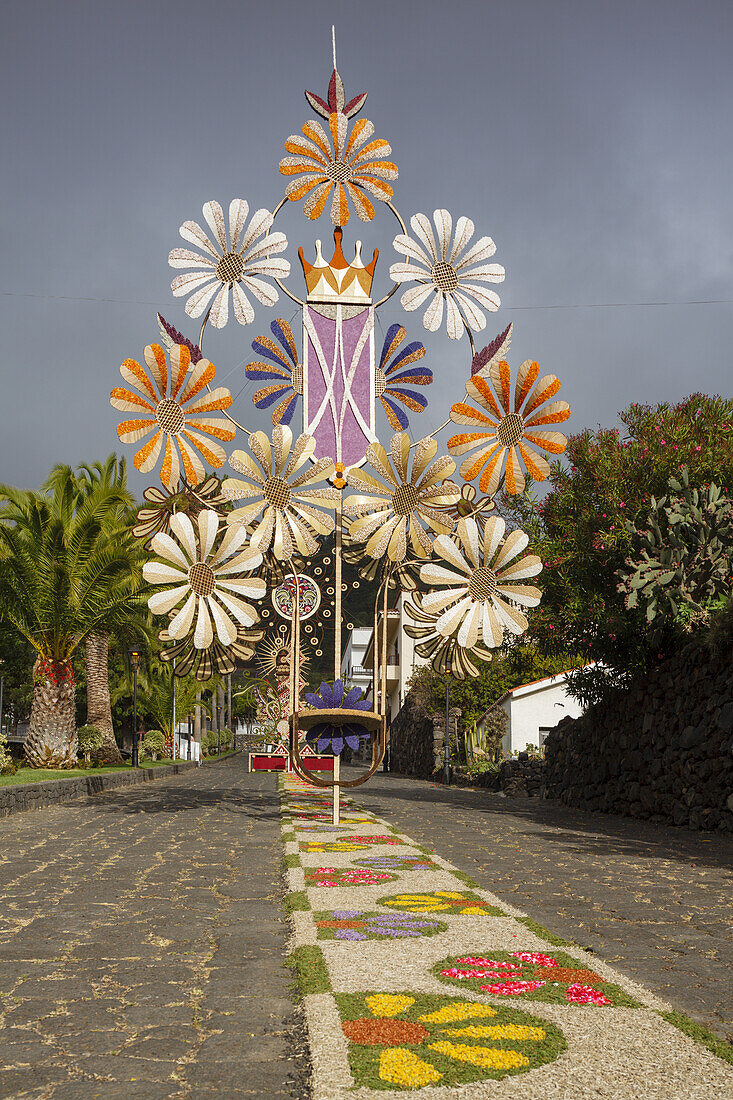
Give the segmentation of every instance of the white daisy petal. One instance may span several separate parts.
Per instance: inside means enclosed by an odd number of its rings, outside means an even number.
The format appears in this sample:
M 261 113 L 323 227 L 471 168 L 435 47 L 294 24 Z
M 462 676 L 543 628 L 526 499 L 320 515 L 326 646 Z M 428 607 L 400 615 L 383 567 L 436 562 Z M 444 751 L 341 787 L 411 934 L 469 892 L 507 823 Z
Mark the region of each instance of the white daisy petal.
M 186 583 L 164 592 L 157 593 L 150 597 L 148 601 L 148 607 L 153 614 L 159 615 L 166 614 L 174 608 L 190 591 L 190 585 L 187 581 Z
M 410 312 L 416 310 L 426 301 L 429 296 L 435 292 L 435 287 L 431 282 L 426 285 L 418 285 L 407 290 L 401 297 L 401 305 L 405 310 Z
M 447 325 L 447 333 L 450 339 L 456 340 L 462 337 L 464 330 L 464 326 L 458 306 L 454 298 L 453 294 L 446 295 Z
M 495 312 L 501 304 L 500 297 L 493 291 L 488 290 L 477 284 L 476 285 L 461 281 L 460 286 L 462 292 L 475 298 L 481 306 L 491 312 Z
M 197 287 L 201 286 L 214 278 L 213 272 L 207 271 L 201 272 L 191 272 L 176 276 L 171 283 L 171 288 L 174 296 L 179 297 L 189 293 Z
M 432 302 L 430 303 L 423 316 L 423 325 L 429 331 L 435 332 L 441 327 L 443 315 L 444 303 L 444 297 L 442 293 L 436 291 Z
M 210 616 L 207 605 L 207 600 L 203 597 L 199 597 L 198 602 L 198 611 L 194 635 L 194 644 L 195 648 L 200 649 L 208 648 L 211 644 L 213 640 L 213 630 Z
M 465 617 L 458 632 L 457 639 L 459 645 L 465 648 L 472 648 L 476 643 L 478 639 L 479 628 L 483 617 L 482 612 L 483 604 L 476 602 Z
M 279 297 L 278 291 L 273 287 L 259 279 L 251 276 L 243 275 L 242 281 L 262 304 L 266 306 L 272 306 L 278 301 Z
M 237 251 L 239 242 L 239 238 L 244 227 L 249 210 L 248 203 L 242 199 L 233 199 L 230 204 L 229 211 L 229 224 L 230 246 L 231 251 Z
M 209 315 L 209 319 L 213 327 L 220 329 L 225 327 L 228 321 L 229 301 L 229 284 L 222 284 L 211 306 L 211 310 Z
M 454 265 L 457 258 L 466 247 L 474 232 L 474 223 L 465 216 L 460 216 L 456 224 L 454 243 L 447 261 Z
M 410 222 L 413 231 L 432 259 L 432 263 L 438 262 L 439 257 L 431 224 L 429 219 L 425 214 L 417 213 L 411 217 Z
M 198 516 L 198 523 L 200 546 L 200 560 L 207 561 L 215 540 L 219 524 L 219 518 L 216 512 L 211 509 L 203 509 Z
M 399 234 L 394 238 L 393 245 L 395 250 L 411 258 L 424 266 L 429 272 L 433 263 L 428 253 L 416 242 L 410 237 L 404 234 Z
M 170 251 L 168 259 L 169 265 L 174 268 L 201 267 L 215 269 L 216 265 L 213 260 L 207 257 L 189 250 L 180 248 L 175 248 Z
M 453 292 L 457 302 L 460 306 L 463 314 L 470 328 L 475 332 L 482 331 L 485 327 L 486 323 L 486 319 L 483 313 L 466 295 L 462 294 L 460 288 Z
M 244 256 L 255 240 L 264 233 L 268 231 L 272 224 L 273 220 L 272 214 L 267 209 L 259 209 L 253 214 L 250 222 L 245 232 L 240 245 L 240 253 Z
M 198 318 L 206 309 L 210 300 L 216 291 L 221 285 L 218 280 L 197 291 L 190 297 L 186 303 L 185 308 L 187 315 L 194 318 Z
M 496 252 L 496 246 L 493 240 L 487 236 L 483 236 L 462 256 L 455 265 L 456 268 L 459 272 L 467 267 L 489 258 Z
M 187 573 L 166 564 L 156 561 L 148 561 L 143 566 L 143 577 L 149 583 L 159 585 L 174 582 L 187 581 Z
M 207 602 L 216 628 L 217 635 L 221 643 L 226 646 L 232 645 L 236 640 L 237 631 L 235 626 L 229 617 L 219 605 L 216 599 L 210 597 Z
M 157 555 L 174 564 L 181 566 L 184 570 L 188 571 L 190 565 L 194 559 L 187 559 L 177 542 L 164 532 L 157 532 L 151 541 L 151 548 Z
M 255 317 L 255 311 L 243 289 L 239 283 L 232 284 L 232 298 L 235 317 L 238 323 L 245 325 L 251 323 Z
M 198 549 L 194 529 L 190 518 L 185 513 L 177 512 L 171 517 L 170 524 L 171 529 L 178 538 L 187 555 L 190 562 L 193 563 L 198 560 Z
M 441 260 L 446 261 L 448 255 L 452 231 L 452 218 L 449 212 L 444 209 L 436 209 L 433 215 L 433 219 L 436 227 Z
M 203 205 L 202 211 L 205 219 L 208 225 L 218 242 L 223 253 L 227 251 L 227 245 L 224 216 L 221 205 L 216 201 L 209 201 Z
M 196 607 L 197 596 L 192 592 L 181 610 L 170 622 L 167 629 L 171 638 L 178 640 L 186 636 L 191 628 Z
M 429 274 L 414 266 L 406 263 L 395 263 L 390 266 L 389 270 L 390 278 L 397 283 L 413 281 L 418 281 L 422 283 L 426 280 L 429 280 Z
M 206 234 L 198 224 L 192 221 L 187 221 L 179 228 L 179 233 L 182 238 L 196 245 L 203 248 L 218 261 L 220 257 L 220 253 L 216 249 Z

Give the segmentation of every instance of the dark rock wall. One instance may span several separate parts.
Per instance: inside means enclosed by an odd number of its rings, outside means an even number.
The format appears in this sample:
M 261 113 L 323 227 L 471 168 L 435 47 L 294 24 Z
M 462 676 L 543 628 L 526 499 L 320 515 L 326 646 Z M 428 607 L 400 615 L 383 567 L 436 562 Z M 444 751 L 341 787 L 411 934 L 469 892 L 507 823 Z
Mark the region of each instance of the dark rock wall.
M 733 830 L 733 652 L 716 656 L 695 645 L 691 645 L 606 705 L 593 706 L 579 719 L 566 718 L 549 734 L 545 746 L 546 795 L 571 806 L 650 819 L 705 830 Z

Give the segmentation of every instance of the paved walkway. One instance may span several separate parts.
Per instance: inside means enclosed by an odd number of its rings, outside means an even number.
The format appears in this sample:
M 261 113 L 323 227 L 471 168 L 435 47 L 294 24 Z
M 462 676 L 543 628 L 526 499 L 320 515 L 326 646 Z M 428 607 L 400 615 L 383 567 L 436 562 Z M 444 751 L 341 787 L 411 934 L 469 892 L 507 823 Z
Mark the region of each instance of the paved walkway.
M 591 949 L 602 959 L 731 1042 L 733 1031 L 733 927 L 731 901 L 733 894 L 733 838 L 706 834 L 623 818 L 572 810 L 557 803 L 526 799 L 510 799 L 485 791 L 443 787 L 380 773 L 352 793 L 361 805 L 432 848 L 501 898 L 523 910 L 555 934 Z M 349 779 L 358 773 L 348 769 Z
M 275 776 L 248 776 L 241 756 L 135 789 L 98 796 L 84 802 L 13 815 L 0 824 L 0 1097 L 35 1100 L 167 1100 L 305 1096 L 304 1058 L 293 1046 L 300 1031 L 290 995 L 291 976 L 282 966 L 288 929 L 280 907 L 281 842 Z

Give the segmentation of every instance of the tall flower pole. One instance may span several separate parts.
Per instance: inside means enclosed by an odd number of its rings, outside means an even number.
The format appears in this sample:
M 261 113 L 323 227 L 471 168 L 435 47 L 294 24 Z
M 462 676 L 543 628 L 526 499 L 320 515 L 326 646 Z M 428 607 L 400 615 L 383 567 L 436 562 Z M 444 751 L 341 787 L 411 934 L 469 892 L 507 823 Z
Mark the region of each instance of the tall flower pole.
M 119 367 L 124 385 L 112 391 L 111 404 L 127 417 L 117 428 L 122 441 L 138 446 L 133 463 L 145 473 L 159 465 L 163 491 L 149 487 L 136 530 L 157 557 L 145 565 L 144 576 L 156 589 L 148 605 L 163 621 L 161 659 L 175 662 L 175 675 L 226 676 L 275 641 L 289 639 L 288 676 L 280 677 L 281 724 L 289 730 L 290 763 L 297 776 L 316 787 L 333 790 L 333 821 L 340 822 L 340 789 L 366 783 L 385 757 L 388 719 L 387 662 L 390 587 L 411 593 L 405 605 L 416 654 L 446 676 L 445 782 L 450 780 L 450 677 L 476 676 L 507 633 L 520 636 L 529 626 L 523 610 L 538 604 L 540 590 L 524 582 L 540 573 L 539 558 L 523 554 L 528 537 L 489 515 L 501 490 L 513 495 L 549 475 L 548 455 L 561 454 L 568 440 L 554 428 L 570 415 L 568 403 L 554 399 L 561 383 L 529 359 L 512 375 L 507 359 L 513 326 L 509 325 L 480 350 L 473 341 L 501 302 L 493 287 L 505 279 L 491 236 L 476 236 L 473 220 L 441 208 L 404 219 L 393 201 L 398 171 L 389 145 L 363 116 L 366 92 L 348 98 L 335 64 L 325 96 L 305 92 L 313 117 L 287 139 L 279 173 L 287 179 L 284 196 L 269 210 L 235 197 L 226 210 L 213 199 L 202 206 L 204 223 L 184 221 L 179 233 L 188 247 L 171 249 L 172 291 L 200 327 L 195 343 L 158 315 L 161 341 Z M 254 321 L 254 303 L 272 308 L 283 294 L 300 310 L 300 327 L 278 317 L 251 343 L 256 358 L 245 367 L 245 377 L 258 385 L 252 403 L 272 416 L 272 434 L 250 429 L 234 416 L 230 391 L 215 384 L 216 367 L 204 354 L 205 331 Z M 408 413 L 420 415 L 428 404 L 420 391 L 434 381 L 423 344 L 390 318 L 378 357 L 374 346 L 377 311 L 398 306 L 408 315 L 420 311 L 424 329 L 469 346 L 464 371 L 465 393 L 430 436 L 412 441 Z M 345 551 L 375 589 L 372 700 L 341 680 L 342 624 L 348 621 L 349 593 L 344 601 L 342 562 Z M 324 591 L 334 618 L 333 683 L 301 697 L 306 666 L 301 654 L 323 595 L 316 580 L 303 571 L 332 534 L 334 548 Z M 301 298 L 283 282 L 291 275 L 287 238 L 273 224 L 286 204 L 300 203 L 310 222 L 330 215 L 334 251 L 322 233 L 313 246 L 297 249 L 305 288 Z M 387 291 L 374 293 L 380 249 L 344 238 L 354 215 L 368 233 L 379 211 L 396 221 Z M 370 736 L 372 763 L 356 780 L 341 778 L 340 752 Z M 326 779 L 304 766 L 300 742 L 333 754 L 333 775 Z M 461 426 L 439 457 L 436 437 L 450 424 Z M 376 416 L 378 403 L 392 431 L 382 446 Z M 220 480 L 205 470 L 204 462 L 216 471 L 228 464 L 236 474 Z M 227 454 L 221 444 L 233 441 L 239 432 L 248 444 Z M 266 592 L 283 622 L 264 640 L 273 618 Z M 301 433 L 290 428 L 298 411 Z
M 132 749 L 132 756 L 131 763 L 133 768 L 139 767 L 139 752 L 137 722 L 137 676 L 140 659 L 140 650 L 136 647 L 131 647 L 129 651 L 130 662 L 133 670 L 133 726 Z
M 443 779 L 445 785 L 450 785 L 450 733 L 449 718 L 450 686 L 451 670 L 449 665 L 446 670 L 445 688 L 445 730 Z

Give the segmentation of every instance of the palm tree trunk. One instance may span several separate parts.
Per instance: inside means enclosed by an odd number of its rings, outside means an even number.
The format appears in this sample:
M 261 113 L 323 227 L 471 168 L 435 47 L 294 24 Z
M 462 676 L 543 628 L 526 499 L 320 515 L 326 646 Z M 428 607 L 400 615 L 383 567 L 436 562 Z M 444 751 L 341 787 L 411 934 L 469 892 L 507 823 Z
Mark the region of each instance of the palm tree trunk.
M 70 661 L 64 664 L 55 664 L 44 661 L 39 655 L 34 666 L 34 685 L 28 734 L 25 746 L 25 755 L 29 766 L 37 768 L 73 768 L 77 766 L 77 745 L 73 667 Z
M 103 737 L 103 743 L 98 755 L 105 764 L 122 764 L 122 757 L 114 736 L 109 685 L 109 635 L 103 632 L 94 632 L 89 634 L 86 640 L 87 723 L 99 729 Z

